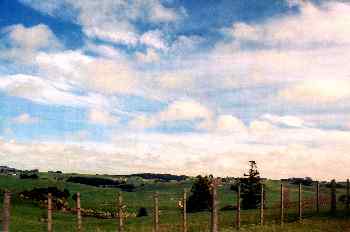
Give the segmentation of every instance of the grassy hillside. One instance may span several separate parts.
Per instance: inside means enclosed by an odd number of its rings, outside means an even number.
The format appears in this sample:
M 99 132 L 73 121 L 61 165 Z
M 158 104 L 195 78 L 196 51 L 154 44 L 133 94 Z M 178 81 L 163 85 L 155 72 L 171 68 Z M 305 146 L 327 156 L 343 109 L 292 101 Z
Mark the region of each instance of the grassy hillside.
M 35 180 L 28 179 L 24 180 L 14 176 L 0 176 L 0 188 L 12 190 L 14 196 L 12 200 L 11 221 L 11 231 L 45 231 L 46 227 L 46 223 L 42 220 L 46 214 L 46 209 L 39 207 L 37 203 L 21 200 L 16 197 L 16 194 L 24 190 L 30 190 L 36 187 L 46 187 L 55 186 L 63 190 L 65 188 L 69 190 L 71 195 L 77 192 L 81 192 L 81 200 L 82 208 L 91 208 L 103 211 L 115 211 L 115 204 L 116 196 L 119 191 L 117 188 L 103 188 L 67 182 L 65 181 L 68 176 L 63 175 L 58 181 L 55 174 L 41 173 L 39 179 Z M 162 231 L 180 231 L 179 227 L 181 222 L 181 212 L 177 207 L 177 203 L 182 197 L 183 189 L 190 189 L 191 185 L 191 181 L 156 183 L 150 181 L 146 181 L 143 186 L 137 187 L 135 192 L 122 192 L 125 204 L 127 205 L 127 210 L 131 215 L 126 221 L 126 231 L 151 231 L 152 221 L 153 194 L 157 191 L 160 196 L 160 218 Z M 274 225 L 279 223 L 278 209 L 279 203 L 279 194 L 280 182 L 269 180 L 265 182 L 266 186 L 266 222 L 271 226 L 259 227 L 251 226 L 258 222 L 259 214 L 257 210 L 242 210 L 242 219 L 243 231 L 282 231 Z M 307 220 L 306 225 L 302 226 L 297 223 L 287 224 L 283 231 L 321 231 L 317 225 L 324 225 L 321 227 L 332 225 L 330 229 L 324 231 L 345 231 L 343 230 L 331 230 L 342 225 L 346 226 L 348 221 L 344 219 L 337 219 L 340 223 L 326 223 L 316 218 L 315 224 Z M 83 223 L 84 231 L 115 231 L 116 225 L 116 219 L 99 219 L 91 217 L 83 217 Z M 55 231 L 75 231 L 75 215 L 69 212 L 54 212 L 54 227 Z M 206 212 L 189 214 L 189 231 L 195 232 L 208 230 L 210 213 Z M 236 196 L 235 192 L 231 191 L 229 185 L 224 185 L 219 188 L 220 208 L 229 205 L 235 205 L 236 200 Z M 235 211 L 220 211 L 220 227 L 222 231 L 229 231 L 233 229 L 233 224 L 235 217 Z M 287 215 L 286 220 L 291 221 L 296 219 L 297 208 L 286 209 Z M 289 188 L 289 197 L 290 201 L 294 201 L 298 198 L 296 186 L 291 185 Z M 303 195 L 304 199 L 311 199 L 314 195 L 314 187 L 305 187 Z M 149 216 L 138 218 L 134 216 L 140 207 L 144 207 L 147 209 Z M 314 211 L 313 207 L 305 209 L 305 215 L 308 219 Z M 328 206 L 324 206 L 320 216 L 327 218 Z M 329 189 L 322 188 L 322 194 L 329 195 Z M 74 207 L 74 202 L 72 198 L 69 198 L 70 207 Z M 0 199 L 2 202 L 2 195 Z

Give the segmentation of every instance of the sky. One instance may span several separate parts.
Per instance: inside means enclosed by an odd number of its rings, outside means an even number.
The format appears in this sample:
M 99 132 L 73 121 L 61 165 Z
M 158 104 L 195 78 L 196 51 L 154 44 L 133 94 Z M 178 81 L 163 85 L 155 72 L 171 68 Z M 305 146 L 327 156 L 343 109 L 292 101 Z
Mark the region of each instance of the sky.
M 201 174 L 212 174 L 220 176 L 242 176 L 248 168 L 248 160 L 255 160 L 262 176 L 269 178 L 303 177 L 308 176 L 318 179 L 349 179 L 350 124 L 350 2 L 343 0 L 312 1 L 286 0 L 105 0 L 98 1 L 80 0 L 0 0 L 0 152 L 1 164 L 23 169 L 58 170 L 69 172 L 120 174 L 150 172 L 194 175 Z

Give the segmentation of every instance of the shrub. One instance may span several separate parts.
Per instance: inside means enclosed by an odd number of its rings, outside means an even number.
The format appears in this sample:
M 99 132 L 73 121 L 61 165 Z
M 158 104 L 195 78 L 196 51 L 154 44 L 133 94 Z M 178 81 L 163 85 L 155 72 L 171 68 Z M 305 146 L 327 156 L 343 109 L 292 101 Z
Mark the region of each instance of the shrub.
M 46 206 L 46 202 L 48 197 L 48 193 L 52 193 L 53 207 L 56 209 L 62 209 L 68 207 L 68 203 L 67 200 L 70 195 L 69 191 L 66 188 L 62 191 L 60 190 L 56 187 L 50 187 L 46 188 L 35 188 L 29 191 L 24 191 L 19 193 L 19 195 L 22 199 L 26 199 L 39 202 L 40 205 L 45 206 Z

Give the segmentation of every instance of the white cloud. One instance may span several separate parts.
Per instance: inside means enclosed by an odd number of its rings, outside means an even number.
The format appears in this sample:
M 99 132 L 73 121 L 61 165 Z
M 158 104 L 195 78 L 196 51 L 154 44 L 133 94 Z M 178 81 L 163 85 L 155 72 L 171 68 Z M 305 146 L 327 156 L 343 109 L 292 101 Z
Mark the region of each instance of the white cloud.
M 316 104 L 323 103 L 335 103 L 341 100 L 345 100 L 350 98 L 350 80 L 337 80 L 331 79 L 329 80 L 317 80 L 303 81 L 287 87 L 279 92 L 279 96 L 291 102 Z
M 177 134 L 171 135 L 142 133 L 132 134 L 115 134 L 110 144 L 98 143 L 87 143 L 34 142 L 26 143 L 0 141 L 0 156 L 4 164 L 21 168 L 38 168 L 42 170 L 57 169 L 69 172 L 104 173 L 118 174 L 144 171 L 149 172 L 168 172 L 193 175 L 202 174 L 211 174 L 225 176 L 240 176 L 248 169 L 248 160 L 256 160 L 263 177 L 276 178 L 284 178 L 294 176 L 309 176 L 319 179 L 346 179 L 348 174 L 346 167 L 350 165 L 348 157 L 350 133 L 336 130 L 331 131 L 307 128 L 299 129 L 286 129 L 276 128 L 272 138 L 267 139 L 266 136 L 245 135 L 240 133 L 226 134 Z
M 23 98 L 37 103 L 44 104 L 62 105 L 66 106 L 77 107 L 89 107 L 94 106 L 105 107 L 109 105 L 108 100 L 104 97 L 98 94 L 93 93 L 89 93 L 86 95 L 76 95 L 72 93 L 74 89 L 69 85 L 63 82 L 53 82 L 37 76 L 26 75 L 22 75 L 18 74 L 20 75 L 3 76 L 0 83 L 0 90 L 11 96 Z
M 304 127 L 305 125 L 305 124 L 304 120 L 298 117 L 294 116 L 286 115 L 287 116 L 282 116 L 267 114 L 263 115 L 260 118 L 266 120 L 273 124 L 278 125 L 286 126 L 291 127 Z
M 22 113 L 24 114 L 21 114 L 13 118 L 12 117 L 12 122 L 16 123 L 17 124 L 32 124 L 37 123 L 39 122 L 39 118 L 37 117 L 33 117 L 27 113 Z
M 89 27 L 84 29 L 85 34 L 89 37 L 101 39 L 106 41 L 113 42 L 119 44 L 123 44 L 135 46 L 138 42 L 138 39 L 139 35 L 135 32 L 134 32 L 132 28 L 126 29 L 130 26 L 123 26 L 117 29 L 112 26 L 114 25 L 110 25 L 106 24 L 101 28 L 102 27 Z
M 140 39 L 140 43 L 144 44 L 148 46 L 152 47 L 156 49 L 165 50 L 167 49 L 167 46 L 165 40 L 163 39 L 163 35 L 161 31 L 157 30 L 153 30 L 155 31 L 149 31 L 143 34 Z
M 21 0 L 21 2 L 50 15 L 66 18 L 80 24 L 83 28 L 84 33 L 89 37 L 96 38 L 120 44 L 124 44 L 132 46 L 137 45 L 141 36 L 136 27 L 135 22 L 140 21 L 158 24 L 175 22 L 181 19 L 184 15 L 183 10 L 179 9 L 166 7 L 158 0 L 148 0 L 142 1 L 138 0 L 128 1 L 122 1 L 106 0 L 102 2 L 87 1 L 81 0 L 67 0 L 59 1 L 50 0 L 43 3 L 32 0 Z
M 223 114 L 225 115 L 218 115 L 217 117 L 213 117 L 209 118 L 208 119 L 203 121 L 198 125 L 198 129 L 202 129 L 207 131 L 211 133 L 221 133 L 225 134 L 240 133 L 245 133 L 247 132 L 247 128 L 243 122 L 238 118 L 232 115 L 227 115 Z
M 47 25 L 41 24 L 36 25 L 31 27 L 26 27 L 21 24 L 17 24 L 15 25 L 9 26 L 3 29 L 3 31 L 7 37 L 8 40 L 11 45 L 11 48 L 6 50 L 1 51 L 0 58 L 6 59 L 23 62 L 30 62 L 34 57 L 36 52 L 41 49 L 46 49 L 51 50 L 59 48 L 62 46 L 56 37 Z
M 156 62 L 160 60 L 160 57 L 158 53 L 153 49 L 150 49 L 150 48 L 146 50 L 146 53 L 138 52 L 135 55 L 137 60 L 142 62 L 145 63 L 151 63 Z
M 299 6 L 303 4 L 304 2 L 304 0 L 286 0 L 287 3 L 289 7 Z
M 118 117 L 112 115 L 108 112 L 104 110 L 96 109 L 91 109 L 89 113 L 89 120 L 91 123 L 105 125 L 111 125 L 115 124 L 119 121 Z
M 169 52 L 167 52 L 171 55 L 187 55 L 192 52 L 193 54 L 196 50 L 197 49 L 201 47 L 199 46 L 205 42 L 205 40 L 203 37 L 197 36 L 187 36 L 181 35 L 177 37 L 175 41 L 172 42 L 171 46 L 169 46 Z
M 134 93 L 140 90 L 137 87 L 137 74 L 129 67 L 129 63 L 124 59 L 120 57 L 119 59 L 93 58 L 95 57 L 88 56 L 78 51 L 63 51 L 65 52 L 48 54 L 46 53 L 40 53 L 36 59 L 37 64 L 42 73 L 49 78 L 54 79 L 63 79 L 66 81 L 92 91 L 96 91 L 105 94 L 125 93 L 123 94 Z
M 220 115 L 217 120 L 217 127 L 216 127 L 218 131 L 228 132 L 241 131 L 245 131 L 246 129 L 246 127 L 242 121 L 235 117 L 231 115 Z
M 345 44 L 349 44 L 350 30 L 350 17 L 347 12 L 350 10 L 350 6 L 347 4 L 331 2 L 330 3 L 326 3 L 319 7 L 311 3 L 301 5 L 301 14 L 284 17 L 281 19 L 268 21 L 267 23 L 255 25 L 250 25 L 243 23 L 234 24 L 232 30 L 232 36 L 236 39 L 246 41 L 255 41 L 259 43 L 263 43 L 281 46 L 302 46 L 302 47 L 314 45 Z
M 252 132 L 268 132 L 270 133 L 275 127 L 270 123 L 266 121 L 260 120 L 254 120 L 250 123 L 249 127 Z
M 145 129 L 155 127 L 159 122 L 156 121 L 156 118 L 150 117 L 145 116 L 147 115 L 138 115 L 129 122 L 129 127 L 137 129 Z
M 81 77 L 87 86 L 88 88 L 104 93 L 108 94 L 119 93 L 131 93 L 136 92 L 137 84 L 137 78 L 135 78 L 134 73 L 130 69 L 126 63 L 114 62 L 110 60 L 106 60 L 98 59 L 88 64 L 85 68 L 85 70 L 82 70 Z
M 167 108 L 167 109 L 159 113 L 159 119 L 162 121 L 170 121 L 187 120 L 202 119 L 206 119 L 210 118 L 212 114 L 209 109 L 206 108 L 206 107 L 199 103 L 192 100 L 177 100 L 179 101 L 172 102 Z
M 134 118 L 129 124 L 129 126 L 139 128 L 146 128 L 158 126 L 160 124 L 165 122 L 182 121 L 193 121 L 197 120 L 204 121 L 209 120 L 212 116 L 212 112 L 208 108 L 201 104 L 195 101 L 191 100 L 178 100 L 169 104 L 166 109 L 155 114 L 150 116 L 142 115 Z
M 9 38 L 14 45 L 28 49 L 36 49 L 48 47 L 48 46 L 53 47 L 58 46 L 58 42 L 56 37 L 47 25 L 41 24 L 31 27 L 26 27 L 20 24 L 15 25 L 11 26 L 5 28 L 4 31 L 8 33 Z
M 52 15 L 65 14 L 60 7 L 68 4 L 78 15 L 75 21 L 83 26 L 83 31 L 89 37 L 131 46 L 145 45 L 145 53 L 139 53 L 129 56 L 142 63 L 160 62 L 148 70 L 150 64 L 144 65 L 127 59 L 125 54 L 111 46 L 90 44 L 84 49 L 96 53 L 98 57 L 86 55 L 81 51 L 39 52 L 56 39 L 46 26 L 28 28 L 17 26 L 7 32 L 13 43 L 13 48 L 28 50 L 39 73 L 35 75 L 20 75 L 2 76 L 0 84 L 0 90 L 11 96 L 21 97 L 38 103 L 90 108 L 88 119 L 95 124 L 110 125 L 118 122 L 118 118 L 113 115 L 115 109 L 109 110 L 112 95 L 137 95 L 147 98 L 157 98 L 170 104 L 163 110 L 148 116 L 138 112 L 129 122 L 130 127 L 143 129 L 156 127 L 163 123 L 173 123 L 179 121 L 193 121 L 202 132 L 184 135 L 144 134 L 118 136 L 112 144 L 92 147 L 87 144 L 37 143 L 31 145 L 1 141 L 0 153 L 9 164 L 17 164 L 25 166 L 56 167 L 57 163 L 62 169 L 93 172 L 146 171 L 172 171 L 180 173 L 215 173 L 225 175 L 240 175 L 248 160 L 255 159 L 262 168 L 264 175 L 277 178 L 292 175 L 312 175 L 329 178 L 333 175 L 339 177 L 345 177 L 350 138 L 349 131 L 323 130 L 312 128 L 310 122 L 321 121 L 323 116 L 317 113 L 309 118 L 298 111 L 298 117 L 291 115 L 295 105 L 322 107 L 331 115 L 337 115 L 332 110 L 336 108 L 345 114 L 344 106 L 350 98 L 349 65 L 350 55 L 349 4 L 333 2 L 315 6 L 311 4 L 300 5 L 300 13 L 276 17 L 258 24 L 236 23 L 225 32 L 230 33 L 232 41 L 219 42 L 211 51 L 196 52 L 196 46 L 202 42 L 203 38 L 180 36 L 171 45 L 162 31 L 139 32 L 133 23 L 142 19 L 155 24 L 174 22 L 182 16 L 177 10 L 164 7 L 159 1 L 133 1 L 131 5 L 121 1 L 88 2 L 80 0 L 72 1 L 48 1 L 44 3 L 22 0 Z M 234 116 L 235 112 L 257 114 L 262 110 L 273 113 L 275 105 L 289 112 L 282 116 L 271 113 L 252 119 L 248 127 L 238 118 Z M 347 130 L 348 115 L 340 117 L 344 121 L 342 129 Z M 37 41 L 29 41 L 33 34 L 43 34 Z M 61 156 L 70 161 L 71 167 L 60 161 Z M 259 44 L 253 50 L 246 42 Z M 262 90 L 268 93 L 262 97 L 256 93 Z M 138 65 L 148 67 L 138 71 Z M 322 169 L 330 170 L 327 174 L 321 173 Z M 340 119 L 329 117 L 328 122 Z M 37 159 L 45 154 L 48 159 Z M 23 157 L 28 157 L 29 162 L 25 163 Z M 154 9 L 146 12 L 142 9 Z M 217 115 L 213 112 L 225 112 Z M 311 165 L 314 171 L 309 173 Z
M 164 7 L 159 1 L 150 1 L 149 3 L 150 7 L 149 16 L 150 21 L 155 22 L 172 22 L 178 20 L 181 14 L 184 14 L 181 12 L 177 12 L 172 9 Z M 181 9 L 182 11 L 184 10 L 182 9 Z
M 118 59 L 118 60 L 122 59 L 123 55 L 123 54 L 120 50 L 115 48 L 111 46 L 105 45 L 97 45 L 93 43 L 88 42 L 86 45 L 85 50 L 93 52 L 101 57 L 105 58 L 114 59 Z

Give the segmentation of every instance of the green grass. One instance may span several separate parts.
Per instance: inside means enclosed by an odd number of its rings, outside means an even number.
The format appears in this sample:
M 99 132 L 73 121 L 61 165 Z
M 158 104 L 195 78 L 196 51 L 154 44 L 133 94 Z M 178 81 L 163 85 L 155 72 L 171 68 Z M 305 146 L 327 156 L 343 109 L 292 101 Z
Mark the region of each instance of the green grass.
M 132 232 L 152 231 L 152 219 L 153 197 L 154 192 L 158 192 L 160 196 L 160 213 L 161 231 L 180 231 L 181 213 L 177 206 L 177 202 L 181 199 L 184 188 L 190 189 L 191 182 L 173 183 L 156 183 L 150 182 L 139 188 L 134 192 L 122 192 L 128 213 L 136 213 L 140 207 L 146 207 L 148 212 L 149 216 L 140 218 L 130 217 L 125 221 L 125 230 Z M 350 222 L 343 218 L 337 218 L 330 220 L 329 209 L 324 207 L 319 215 L 311 217 L 314 213 L 314 208 L 305 209 L 305 220 L 303 224 L 292 222 L 297 219 L 297 209 L 286 209 L 286 221 L 291 222 L 285 224 L 284 228 L 279 227 L 279 212 L 280 182 L 269 180 L 265 182 L 266 188 L 266 205 L 265 216 L 266 226 L 254 226 L 258 223 L 259 215 L 258 210 L 242 210 L 242 231 L 343 231 Z M 21 180 L 16 177 L 8 176 L 0 176 L 0 188 L 12 190 L 14 196 L 20 191 L 33 189 L 35 187 L 43 187 L 56 186 L 62 189 L 67 187 L 72 195 L 77 192 L 81 192 L 81 203 L 83 208 L 92 208 L 102 210 L 114 211 L 116 196 L 119 190 L 115 188 L 101 188 L 55 180 L 52 175 L 46 173 L 41 175 L 39 180 Z M 13 196 L 11 214 L 11 231 L 46 231 L 46 222 L 40 220 L 46 215 L 46 208 L 41 208 L 35 203 L 22 201 Z M 83 217 L 83 223 L 84 231 L 116 231 L 117 224 L 115 219 L 101 219 Z M 75 231 L 76 220 L 74 214 L 54 211 L 54 231 Z M 209 231 L 210 212 L 201 212 L 199 213 L 189 214 L 189 232 Z M 236 205 L 236 195 L 227 185 L 219 188 L 219 208 L 228 205 Z M 235 211 L 220 211 L 220 231 L 230 231 L 234 230 Z M 298 187 L 290 185 L 289 190 L 289 200 L 294 201 L 298 199 Z M 305 187 L 303 193 L 304 200 L 314 197 L 314 187 Z M 329 194 L 329 189 L 322 188 L 322 194 Z M 74 208 L 74 201 L 70 198 L 69 205 Z M 342 194 L 344 190 L 340 190 L 337 194 Z M 339 204 L 339 208 L 344 207 Z

